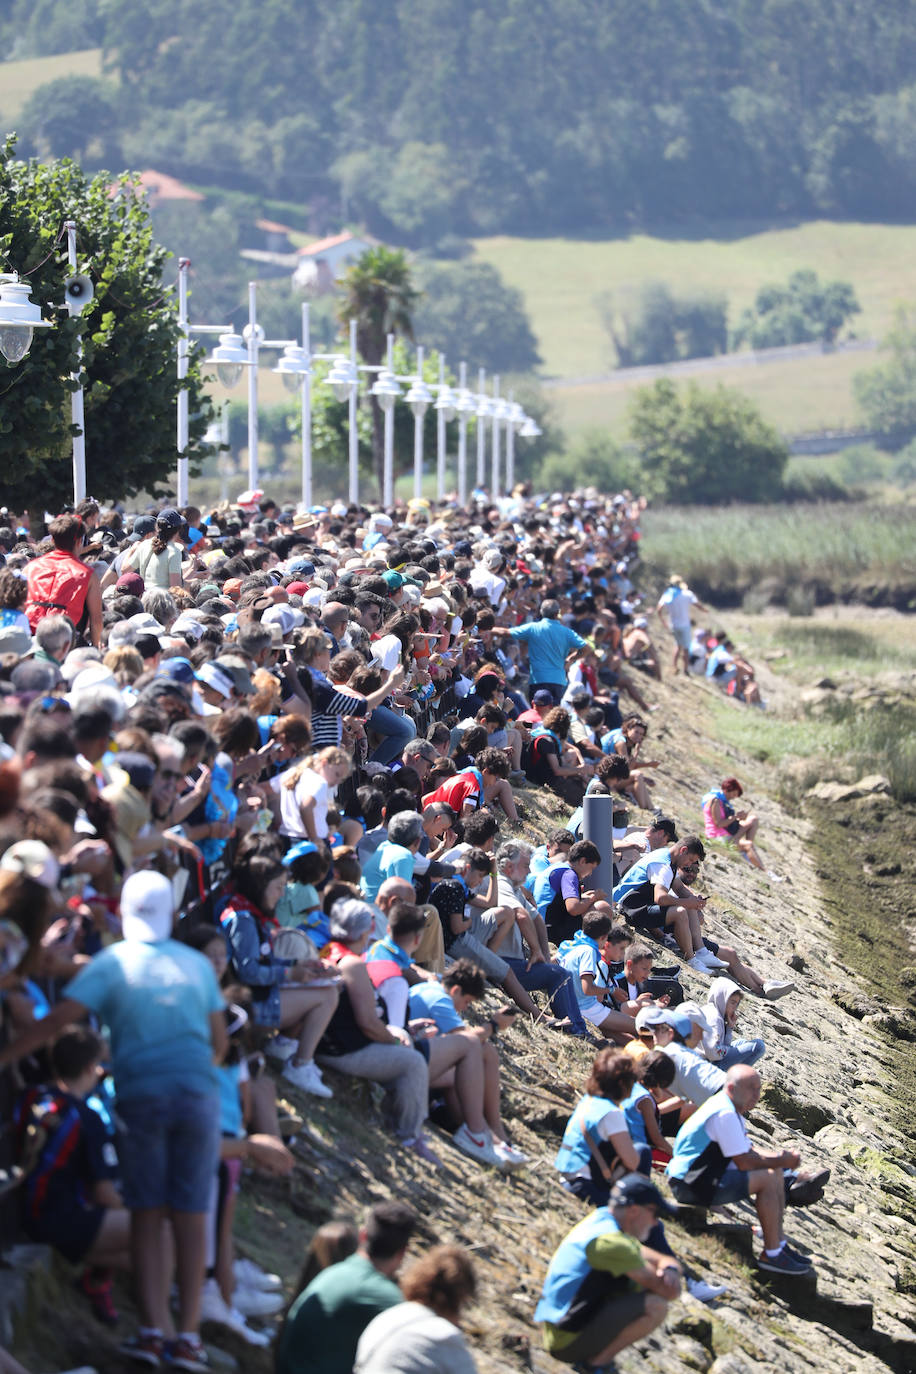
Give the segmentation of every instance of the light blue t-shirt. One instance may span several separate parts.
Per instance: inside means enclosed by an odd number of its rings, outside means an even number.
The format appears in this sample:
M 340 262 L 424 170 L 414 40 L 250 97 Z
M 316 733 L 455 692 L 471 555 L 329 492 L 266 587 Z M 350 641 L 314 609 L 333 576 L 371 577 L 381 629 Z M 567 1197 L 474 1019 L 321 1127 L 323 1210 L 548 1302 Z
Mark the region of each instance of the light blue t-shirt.
M 559 963 L 572 974 L 572 987 L 581 1010 L 591 1010 L 597 1007 L 598 999 L 594 996 L 587 996 L 582 989 L 581 979 L 583 975 L 597 976 L 599 969 L 599 956 L 590 944 L 578 944 L 560 954 Z
M 524 640 L 528 645 L 529 665 L 529 678 L 532 683 L 550 682 L 565 685 L 567 681 L 565 659 L 573 649 L 585 646 L 586 641 L 575 632 L 558 620 L 544 618 L 514 628 L 510 631 L 512 638 Z
M 462 1029 L 465 1023 L 456 1010 L 449 994 L 439 982 L 423 982 L 411 987 L 409 995 L 409 1014 L 411 1019 L 429 1018 L 434 1021 L 439 1031 L 443 1033 Z
M 113 1076 L 119 1101 L 182 1093 L 212 1094 L 217 1086 L 208 1016 L 225 1007 L 212 965 L 203 954 L 176 940 L 154 943 L 124 941 L 106 948 L 78 973 L 63 992 L 96 1014 L 106 1029 L 112 1049 Z
M 381 886 L 386 879 L 392 877 L 404 878 L 411 883 L 413 879 L 415 857 L 412 851 L 385 839 L 365 862 L 361 878 L 361 888 L 367 900 L 374 902 Z

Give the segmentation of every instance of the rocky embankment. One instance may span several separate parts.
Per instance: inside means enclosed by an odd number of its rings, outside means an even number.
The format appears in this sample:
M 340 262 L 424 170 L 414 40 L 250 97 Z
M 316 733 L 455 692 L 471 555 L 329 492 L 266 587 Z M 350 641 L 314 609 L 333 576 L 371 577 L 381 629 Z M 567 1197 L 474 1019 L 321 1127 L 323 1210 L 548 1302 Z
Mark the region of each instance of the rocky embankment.
M 766 1039 L 765 1094 L 750 1123 L 759 1144 L 798 1148 L 805 1166 L 829 1166 L 833 1172 L 823 1203 L 787 1215 L 791 1241 L 814 1257 L 817 1279 L 787 1283 L 763 1277 L 752 1261 L 760 1245 L 750 1207 L 736 1206 L 702 1226 L 670 1224 L 671 1244 L 693 1272 L 727 1280 L 729 1293 L 706 1307 L 687 1297 L 672 1306 L 664 1330 L 618 1362 L 626 1374 L 739 1374 L 759 1370 L 836 1374 L 916 1371 L 916 1175 L 912 1114 L 916 1025 L 905 995 L 906 969 L 889 992 L 862 953 L 879 947 L 904 874 L 863 876 L 861 808 L 895 809 L 883 792 L 845 800 L 817 799 L 790 815 L 765 789 L 773 784 L 762 764 L 727 751 L 711 734 L 708 687 L 693 680 L 667 680 L 657 692 L 650 741 L 663 761 L 654 795 L 685 832 L 700 827 L 699 797 L 725 772 L 741 775 L 748 800 L 761 817 L 761 843 L 768 866 L 787 878 L 778 884 L 748 868 L 732 851 L 714 844 L 703 874 L 710 933 L 736 946 L 766 977 L 796 977 L 798 992 L 775 1004 L 745 998 L 741 1027 Z M 473 1250 L 480 1278 L 480 1298 L 465 1324 L 481 1372 L 560 1371 L 542 1351 L 530 1317 L 546 1264 L 558 1240 L 583 1213 L 555 1184 L 551 1163 L 563 1124 L 587 1075 L 589 1051 L 557 1034 L 526 1023 L 501 1036 L 505 1115 L 517 1144 L 532 1155 L 531 1167 L 509 1179 L 481 1169 L 437 1139 L 446 1167 L 436 1174 L 394 1149 L 380 1128 L 375 1097 L 366 1086 L 333 1077 L 333 1102 L 290 1097 L 297 1171 L 290 1181 L 245 1178 L 236 1229 L 243 1249 L 292 1283 L 312 1228 L 332 1216 L 356 1216 L 366 1203 L 393 1194 L 412 1202 L 421 1216 L 421 1243 L 455 1239 Z M 130 1299 L 124 1290 L 122 1332 L 99 1332 L 72 1291 L 69 1272 L 56 1264 L 40 1273 L 19 1323 L 17 1352 L 32 1370 L 53 1369 L 88 1361 L 105 1374 L 122 1370 L 116 1339 L 130 1329 Z M 251 1350 L 216 1327 L 205 1331 L 221 1364 L 263 1374 L 272 1367 L 270 1351 Z M 539 831 L 563 817 L 551 795 L 520 787 L 527 832 Z M 684 970 L 687 995 L 703 999 L 708 981 Z

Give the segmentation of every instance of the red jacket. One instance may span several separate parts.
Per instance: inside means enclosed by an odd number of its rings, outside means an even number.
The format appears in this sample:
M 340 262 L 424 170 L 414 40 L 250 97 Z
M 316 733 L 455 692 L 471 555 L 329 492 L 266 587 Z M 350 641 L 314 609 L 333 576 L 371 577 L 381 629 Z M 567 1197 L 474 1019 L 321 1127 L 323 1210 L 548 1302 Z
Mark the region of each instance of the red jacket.
M 92 570 L 72 554 L 63 550 L 57 549 L 31 562 L 26 569 L 29 593 L 24 610 L 33 633 L 41 620 L 48 615 L 58 613 L 68 616 L 75 628 L 79 626 L 84 614 L 87 594 L 93 575 Z

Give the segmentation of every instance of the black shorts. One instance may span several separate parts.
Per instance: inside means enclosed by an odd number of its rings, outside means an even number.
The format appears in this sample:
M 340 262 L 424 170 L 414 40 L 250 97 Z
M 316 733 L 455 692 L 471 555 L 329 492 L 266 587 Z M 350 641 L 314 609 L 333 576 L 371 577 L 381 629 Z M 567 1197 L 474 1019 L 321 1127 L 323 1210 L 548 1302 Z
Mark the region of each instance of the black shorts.
M 92 1247 L 100 1230 L 106 1209 L 100 1206 L 84 1208 L 77 1205 L 62 1207 L 55 1205 L 51 1214 L 35 1219 L 24 1217 L 23 1228 L 31 1240 L 49 1245 L 60 1252 L 68 1261 L 74 1264 L 81 1262 Z
M 665 926 L 665 911 L 659 904 L 651 904 L 642 907 L 630 908 L 626 905 L 626 898 L 617 907 L 618 912 L 637 928 L 646 929 L 652 929 Z
M 736 818 L 727 823 L 723 828 L 727 831 L 729 835 L 734 836 L 740 832 L 740 823 Z
M 577 1333 L 572 1341 L 557 1348 L 552 1348 L 552 1337 L 556 1328 L 546 1328 L 544 1334 L 544 1344 L 555 1360 L 568 1364 L 590 1361 L 610 1344 L 625 1328 L 644 1315 L 647 1294 L 645 1289 L 623 1293 L 610 1299 L 581 1331 Z

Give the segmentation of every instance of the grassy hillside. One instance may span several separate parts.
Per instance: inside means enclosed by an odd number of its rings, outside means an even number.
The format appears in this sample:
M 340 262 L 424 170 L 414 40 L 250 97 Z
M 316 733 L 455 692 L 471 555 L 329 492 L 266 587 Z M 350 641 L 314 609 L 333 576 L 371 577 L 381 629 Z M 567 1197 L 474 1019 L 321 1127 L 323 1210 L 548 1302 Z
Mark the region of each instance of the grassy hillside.
M 608 371 L 612 363 L 611 350 L 593 303 L 596 294 L 652 278 L 663 279 L 677 288 L 719 289 L 728 295 L 731 320 L 735 320 L 764 282 L 783 280 L 799 268 L 813 268 L 825 277 L 852 280 L 863 310 L 854 323 L 859 336 L 880 336 L 885 330 L 896 301 L 916 298 L 916 226 L 815 222 L 759 231 L 750 226 L 722 226 L 714 238 L 636 235 L 612 240 L 493 237 L 476 241 L 477 253 L 523 293 L 548 374 L 564 377 L 583 377 Z
M 857 371 L 875 365 L 875 353 L 853 352 L 780 362 L 755 367 L 727 366 L 692 378 L 702 387 L 713 388 L 721 384 L 741 390 L 759 406 L 764 416 L 783 433 L 793 434 L 822 429 L 842 427 L 860 422 L 852 393 L 852 379 Z M 619 377 L 604 382 L 550 387 L 550 397 L 562 424 L 570 431 L 590 427 L 604 428 L 620 438 L 626 437 L 628 403 L 634 391 L 647 382 Z
M 102 75 L 102 51 L 99 47 L 58 55 L 0 63 L 0 119 L 4 132 L 13 128 L 15 119 L 34 90 L 45 83 L 63 76 L 77 75 L 98 77 Z

